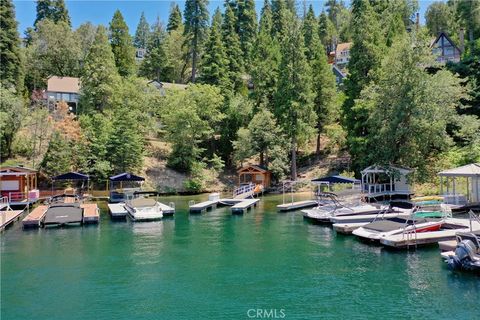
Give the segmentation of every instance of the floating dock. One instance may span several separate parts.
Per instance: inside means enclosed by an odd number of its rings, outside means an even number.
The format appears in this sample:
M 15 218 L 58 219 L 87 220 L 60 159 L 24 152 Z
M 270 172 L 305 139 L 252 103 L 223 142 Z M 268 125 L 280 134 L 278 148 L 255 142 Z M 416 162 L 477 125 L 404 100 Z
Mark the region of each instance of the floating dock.
M 108 205 L 109 211 L 112 218 L 126 218 L 127 214 L 127 210 L 125 208 L 123 203 L 111 203 L 109 204 Z
M 210 210 L 216 207 L 219 202 L 219 200 L 208 200 L 210 201 L 206 201 L 196 204 L 194 204 L 189 207 L 190 211 L 190 213 L 202 213 L 202 212 Z
M 367 224 L 368 223 L 350 223 L 346 224 L 342 223 L 334 223 L 332 226 L 336 232 L 344 234 L 351 234 L 354 230 Z
M 22 214 L 24 210 L 8 210 L 4 211 L 0 211 L 0 231 L 2 231 L 8 226 L 15 221 L 19 219 L 20 215 Z
M 232 206 L 231 209 L 232 213 L 237 214 L 241 214 L 245 212 L 247 210 L 255 206 L 261 200 L 259 199 L 242 199 L 244 200 Z
M 174 215 L 175 211 L 175 208 L 167 205 L 160 202 L 158 202 L 158 204 L 162 210 L 163 216 L 170 216 Z
M 304 200 L 306 201 L 302 201 L 287 203 L 277 205 L 277 209 L 282 212 L 296 210 L 300 209 L 313 207 L 317 206 L 317 201 L 313 200 Z
M 190 213 L 202 213 L 202 212 L 214 209 L 218 206 L 231 206 L 232 213 L 242 213 L 247 210 L 256 205 L 261 199 L 246 199 L 226 198 L 220 199 L 210 200 L 190 205 L 189 207 Z
M 36 228 L 40 227 L 41 221 L 44 219 L 48 206 L 44 205 L 41 205 L 37 207 L 31 212 L 22 220 L 23 226 L 25 228 Z
M 97 204 L 81 204 L 80 206 L 83 210 L 83 221 L 81 221 L 85 224 L 90 223 L 98 223 L 100 219 L 100 213 Z

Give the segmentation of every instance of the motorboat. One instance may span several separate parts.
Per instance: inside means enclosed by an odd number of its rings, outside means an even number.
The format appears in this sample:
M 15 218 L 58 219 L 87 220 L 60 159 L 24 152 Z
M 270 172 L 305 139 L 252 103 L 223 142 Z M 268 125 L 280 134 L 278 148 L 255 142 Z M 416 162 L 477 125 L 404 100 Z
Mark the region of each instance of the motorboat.
M 391 212 L 396 211 L 389 206 L 377 206 L 370 204 L 361 204 L 359 205 L 331 205 L 319 206 L 312 209 L 306 209 L 302 211 L 304 218 L 315 222 L 322 223 L 331 223 L 331 219 L 334 217 L 343 217 L 350 216 L 348 217 L 363 215 L 371 215 L 374 217 L 378 214 L 384 212 Z
M 442 256 L 445 260 L 451 270 L 464 270 L 480 272 L 480 229 L 479 231 L 469 232 L 460 232 L 456 234 L 457 244 L 455 251 L 446 252 L 442 253 Z
M 56 195 L 47 200 L 47 204 L 49 205 L 44 217 L 42 224 L 45 227 L 77 226 L 83 224 L 83 208 L 81 207 L 82 199 L 77 195 L 63 194 L 59 194 L 61 195 Z
M 136 198 L 131 200 L 126 201 L 124 206 L 130 218 L 134 221 L 143 221 L 158 220 L 163 218 L 163 212 L 159 202 L 152 198 Z
M 399 216 L 397 217 L 374 221 L 358 228 L 351 233 L 362 239 L 376 241 L 392 235 L 403 234 L 408 234 L 413 232 L 418 233 L 429 231 L 438 231 L 445 222 L 445 219 L 420 218 L 410 217 L 403 217 Z

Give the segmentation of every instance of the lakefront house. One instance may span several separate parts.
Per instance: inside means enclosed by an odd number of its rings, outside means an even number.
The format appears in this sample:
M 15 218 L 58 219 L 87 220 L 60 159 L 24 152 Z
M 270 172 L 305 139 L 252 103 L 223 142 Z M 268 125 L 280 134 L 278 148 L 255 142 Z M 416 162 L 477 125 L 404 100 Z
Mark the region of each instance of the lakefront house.
M 73 77 L 68 77 L 50 76 L 47 81 L 47 88 L 46 95 L 47 105 L 50 110 L 53 110 L 58 102 L 62 101 L 66 102 L 69 107 L 69 112 L 76 114 L 77 110 L 78 101 L 80 88 L 80 79 Z

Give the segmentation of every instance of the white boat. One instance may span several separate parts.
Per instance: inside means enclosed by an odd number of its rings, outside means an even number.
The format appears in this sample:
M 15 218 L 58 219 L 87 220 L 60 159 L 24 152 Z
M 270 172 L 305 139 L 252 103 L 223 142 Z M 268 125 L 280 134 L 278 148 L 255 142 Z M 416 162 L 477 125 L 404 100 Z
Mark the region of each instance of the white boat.
M 133 221 L 141 221 L 158 220 L 163 218 L 163 212 L 160 203 L 154 199 L 150 198 L 136 198 L 125 202 L 125 208 L 128 214 Z
M 351 232 L 358 237 L 367 240 L 378 241 L 387 246 L 398 247 L 402 247 L 414 244 L 432 243 L 428 239 L 436 239 L 436 242 L 443 240 L 447 240 L 455 235 L 455 231 L 461 231 L 468 227 L 468 220 L 447 218 L 440 219 L 424 218 L 399 217 L 376 221 L 367 224 Z M 434 236 L 431 235 L 435 232 Z
M 353 216 L 360 215 L 372 215 L 374 216 L 384 211 L 389 210 L 389 206 L 382 206 L 378 207 L 370 204 L 364 204 L 360 205 L 352 206 L 347 206 L 329 205 L 321 206 L 311 209 L 302 210 L 304 218 L 318 222 L 323 223 L 330 223 L 333 217 Z

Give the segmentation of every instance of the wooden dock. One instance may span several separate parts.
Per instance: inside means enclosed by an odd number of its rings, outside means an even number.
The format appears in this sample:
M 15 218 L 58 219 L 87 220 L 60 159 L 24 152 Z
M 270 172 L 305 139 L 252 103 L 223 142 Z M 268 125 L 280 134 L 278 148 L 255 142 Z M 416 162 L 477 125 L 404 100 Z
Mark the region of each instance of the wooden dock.
M 48 206 L 44 205 L 41 205 L 37 207 L 31 212 L 22 220 L 23 226 L 25 228 L 36 228 L 40 227 L 41 221 L 44 219 Z
M 317 206 L 317 201 L 313 200 L 304 200 L 306 201 L 302 201 L 287 203 L 277 205 L 277 209 L 282 212 L 295 210 Z
M 367 224 L 368 223 L 350 223 L 346 224 L 340 223 L 336 223 L 332 225 L 335 231 L 339 233 L 346 234 L 351 234 L 354 230 Z
M 201 203 L 194 204 L 189 207 L 190 213 L 201 213 L 205 211 L 210 210 L 216 207 L 220 200 L 208 200 L 210 201 L 199 202 Z
M 15 221 L 19 219 L 20 215 L 25 211 L 23 210 L 8 210 L 4 211 L 0 211 L 0 231 L 3 231 L 4 229 Z
M 232 213 L 237 214 L 241 214 L 245 212 L 247 210 L 255 206 L 261 200 L 259 199 L 242 199 L 244 200 L 232 206 L 231 209 Z
M 100 214 L 98 206 L 94 203 L 92 204 L 88 203 L 90 204 L 81 204 L 81 208 L 83 208 L 83 223 L 98 223 L 100 219 Z
M 112 218 L 126 218 L 127 214 L 127 210 L 125 208 L 123 203 L 109 203 L 108 206 L 110 214 Z

